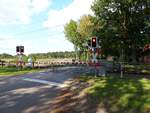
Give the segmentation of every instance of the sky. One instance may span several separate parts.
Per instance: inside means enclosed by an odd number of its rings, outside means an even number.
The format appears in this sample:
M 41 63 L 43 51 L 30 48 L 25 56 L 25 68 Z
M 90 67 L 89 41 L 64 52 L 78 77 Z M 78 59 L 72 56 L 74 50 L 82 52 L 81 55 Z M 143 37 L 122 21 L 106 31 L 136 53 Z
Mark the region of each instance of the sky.
M 73 51 L 74 49 L 73 44 L 67 40 L 64 34 L 64 25 L 69 22 L 70 19 L 77 20 L 83 15 L 92 13 L 90 7 L 93 1 L 94 0 L 1 0 L 0 3 L 0 53 L 8 53 L 14 55 L 16 54 L 16 46 L 17 46 L 21 45 L 25 47 L 25 54 L 38 53 L 44 53 L 58 51 Z

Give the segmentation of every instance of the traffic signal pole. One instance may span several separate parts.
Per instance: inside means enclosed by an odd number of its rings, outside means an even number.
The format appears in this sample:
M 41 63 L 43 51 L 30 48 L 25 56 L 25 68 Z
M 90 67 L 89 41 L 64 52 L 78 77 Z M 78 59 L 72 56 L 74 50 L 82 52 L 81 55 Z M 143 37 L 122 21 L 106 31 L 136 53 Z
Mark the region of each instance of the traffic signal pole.
M 19 66 L 21 69 L 23 66 L 23 56 L 22 56 L 24 52 L 24 46 L 16 46 L 16 52 L 18 57 L 17 66 L 19 70 Z
M 94 71 L 95 76 L 99 75 L 99 71 L 100 61 L 99 63 L 97 56 L 98 58 L 101 53 L 100 48 L 101 50 L 100 42 L 102 41 L 98 41 L 97 37 L 93 36 L 95 37 L 90 37 L 92 38 L 86 41 L 88 42 L 83 43 L 83 46 L 87 48 L 88 49 L 87 52 L 87 61 L 90 67 L 91 65 L 92 67 L 92 74 Z M 105 76 L 105 74 L 102 75 Z
M 97 58 L 99 54 L 99 50 L 100 48 L 97 37 L 92 37 L 91 41 L 92 55 L 92 62 L 94 66 L 94 69 L 95 77 L 99 74 L 99 70 L 98 67 L 100 66 L 99 62 Z

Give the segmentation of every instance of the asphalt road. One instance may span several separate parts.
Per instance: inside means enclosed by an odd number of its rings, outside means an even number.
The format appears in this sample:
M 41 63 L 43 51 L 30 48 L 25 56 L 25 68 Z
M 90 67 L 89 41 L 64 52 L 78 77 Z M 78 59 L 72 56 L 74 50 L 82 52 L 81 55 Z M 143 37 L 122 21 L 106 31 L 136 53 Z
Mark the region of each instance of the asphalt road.
M 85 72 L 85 70 L 78 67 L 66 67 L 64 68 L 60 68 L 54 71 L 50 70 L 43 72 L 29 74 L 4 78 L 6 77 L 0 77 L 0 113 L 50 113 L 51 109 L 50 103 L 53 101 L 54 97 L 55 97 L 59 94 L 61 90 L 64 86 L 64 82 L 70 80 L 74 77 L 79 75 L 81 73 Z

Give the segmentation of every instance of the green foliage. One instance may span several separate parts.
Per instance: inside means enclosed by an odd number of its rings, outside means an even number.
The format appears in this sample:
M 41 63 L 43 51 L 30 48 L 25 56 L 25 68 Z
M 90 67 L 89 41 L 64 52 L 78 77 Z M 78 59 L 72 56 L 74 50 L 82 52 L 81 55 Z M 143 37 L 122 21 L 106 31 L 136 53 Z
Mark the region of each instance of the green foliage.
M 38 55 L 34 54 L 30 54 L 29 56 L 28 54 L 28 59 L 31 58 L 33 62 L 36 62 L 37 58 L 38 57 L 40 57 Z M 44 58 L 44 55 L 43 56 Z
M 81 37 L 79 33 L 77 28 L 78 26 L 77 27 L 77 22 L 73 20 L 69 20 L 71 21 L 65 25 L 64 30 L 65 35 L 68 40 L 70 41 L 77 47 L 81 46 L 81 44 L 82 40 L 79 40 Z
M 86 40 L 93 36 L 94 26 L 94 22 L 93 24 L 92 19 L 93 17 L 89 15 L 84 15 L 80 18 L 78 28 L 79 32 L 84 40 Z
M 124 50 L 125 57 L 126 59 L 131 56 L 134 59 L 139 56 L 141 49 L 146 43 L 150 43 L 150 25 L 149 27 L 150 19 L 150 11 L 149 13 L 150 5 L 150 0 L 103 0 L 95 0 L 91 8 L 92 8 L 93 11 L 98 20 L 103 22 L 105 26 L 104 27 L 102 30 L 103 30 L 99 36 L 105 37 L 104 41 L 104 50 L 103 48 L 104 53 L 107 54 L 105 51 L 107 51 L 107 45 L 105 42 L 105 41 L 109 40 L 111 43 L 107 42 L 112 45 L 108 46 L 111 47 L 113 51 L 114 49 L 116 50 L 111 52 L 116 55 L 121 51 L 117 48 L 123 48 Z M 110 33 L 106 32 L 109 31 L 111 28 L 111 32 Z M 117 36 L 114 35 L 117 34 Z M 120 43 L 123 42 L 123 44 Z
M 41 69 L 35 69 L 27 68 L 19 69 L 15 67 L 2 67 L 4 68 L 0 67 L 0 76 L 11 76 L 24 74 L 36 72 L 43 70 Z
M 66 51 L 67 52 L 56 52 L 42 53 L 29 54 L 28 56 L 24 55 L 22 55 L 24 63 L 25 62 L 27 62 L 29 57 L 31 57 L 34 62 L 38 59 L 46 59 L 50 58 L 48 59 L 53 58 L 75 58 L 75 52 L 74 51 L 70 52 Z M 8 54 L 1 54 L 0 57 L 0 59 L 11 59 L 15 61 L 15 63 L 18 59 L 18 55 L 13 56 Z
M 27 56 L 30 57 L 34 60 L 32 61 L 35 61 L 38 59 L 42 59 L 53 58 L 75 58 L 75 52 L 71 51 L 73 52 L 69 52 L 65 51 L 67 52 L 55 52 L 43 53 L 31 54 Z
M 3 53 L 4 54 L 0 54 L 0 59 L 6 59 L 4 58 L 9 59 L 13 59 L 15 57 L 9 54 Z
M 85 91 L 89 96 L 91 99 L 93 103 L 97 103 L 98 104 L 94 106 L 98 106 L 103 108 L 113 113 L 148 113 L 150 109 L 150 87 L 150 80 L 148 79 L 136 79 L 126 78 L 122 79 L 118 77 L 113 76 L 105 78 L 100 77 L 94 78 L 92 76 L 86 77 L 88 76 L 85 76 L 81 77 L 81 80 L 87 83 L 88 81 L 91 85 L 89 88 L 85 89 Z
M 100 44 L 102 48 L 102 55 L 106 57 L 109 56 L 114 56 L 118 57 L 118 58 L 122 56 L 122 52 L 121 52 L 123 49 L 123 54 L 124 58 L 122 58 L 126 61 L 133 60 L 138 60 L 138 59 L 141 55 L 142 50 L 145 44 L 149 44 L 150 42 L 150 0 L 95 0 L 92 5 L 91 8 L 95 15 L 94 16 L 88 15 L 83 15 L 77 22 L 72 20 L 65 26 L 65 35 L 69 41 L 71 41 L 79 51 L 86 51 L 86 49 L 83 45 L 83 43 L 87 41 L 91 36 L 97 36 L 101 42 Z M 83 56 L 80 53 L 79 56 Z
M 93 36 L 94 31 L 95 27 L 94 22 L 93 24 L 94 17 L 93 17 L 89 15 L 85 15 L 81 17 L 79 21 L 75 22 L 77 21 L 70 20 L 70 22 L 65 25 L 64 30 L 65 30 L 64 32 L 67 39 L 74 44 L 75 48 L 76 55 L 78 56 L 78 59 L 83 60 L 87 59 L 86 58 L 85 51 L 88 49 L 84 47 L 83 44 L 83 43 L 87 42 L 88 38 L 89 40 L 91 36 Z

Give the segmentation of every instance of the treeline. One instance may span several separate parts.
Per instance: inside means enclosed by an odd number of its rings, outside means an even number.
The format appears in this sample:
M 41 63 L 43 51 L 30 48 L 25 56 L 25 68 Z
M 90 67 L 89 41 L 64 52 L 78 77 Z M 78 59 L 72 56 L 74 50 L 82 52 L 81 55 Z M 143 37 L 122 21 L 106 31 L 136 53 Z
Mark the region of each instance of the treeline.
M 65 25 L 64 30 L 65 35 L 68 40 L 74 44 L 78 59 L 82 59 L 84 55 L 86 60 L 88 57 L 88 51 L 89 51 L 84 45 L 84 43 L 87 43 L 89 39 L 90 40 L 92 36 L 97 36 L 100 41 L 99 43 L 101 47 L 101 56 L 105 58 L 108 56 L 114 56 L 118 59 L 122 59 L 125 61 L 132 61 L 136 62 L 141 57 L 143 49 L 146 44 L 150 44 L 150 0 L 95 0 L 91 6 L 91 10 L 92 10 L 94 15 L 84 15 L 78 20 L 77 21 L 71 20 Z
M 40 59 L 55 58 L 75 58 L 75 52 L 73 51 L 69 52 L 68 51 L 64 52 L 54 52 L 42 53 L 30 54 L 27 56 L 28 55 L 23 55 L 24 59 L 28 59 L 26 58 L 31 57 L 34 59 Z M 0 54 L 0 59 L 16 59 L 17 57 L 17 55 L 14 56 L 9 54 L 3 53 L 5 54 Z
M 0 59 L 11 59 L 16 58 L 14 56 L 9 54 L 3 53 L 4 54 L 0 54 Z
M 54 58 L 75 58 L 75 52 L 71 51 L 73 52 L 69 52 L 68 51 L 64 52 L 53 52 L 43 53 L 29 54 L 29 56 L 34 57 L 37 59 L 41 59 Z

